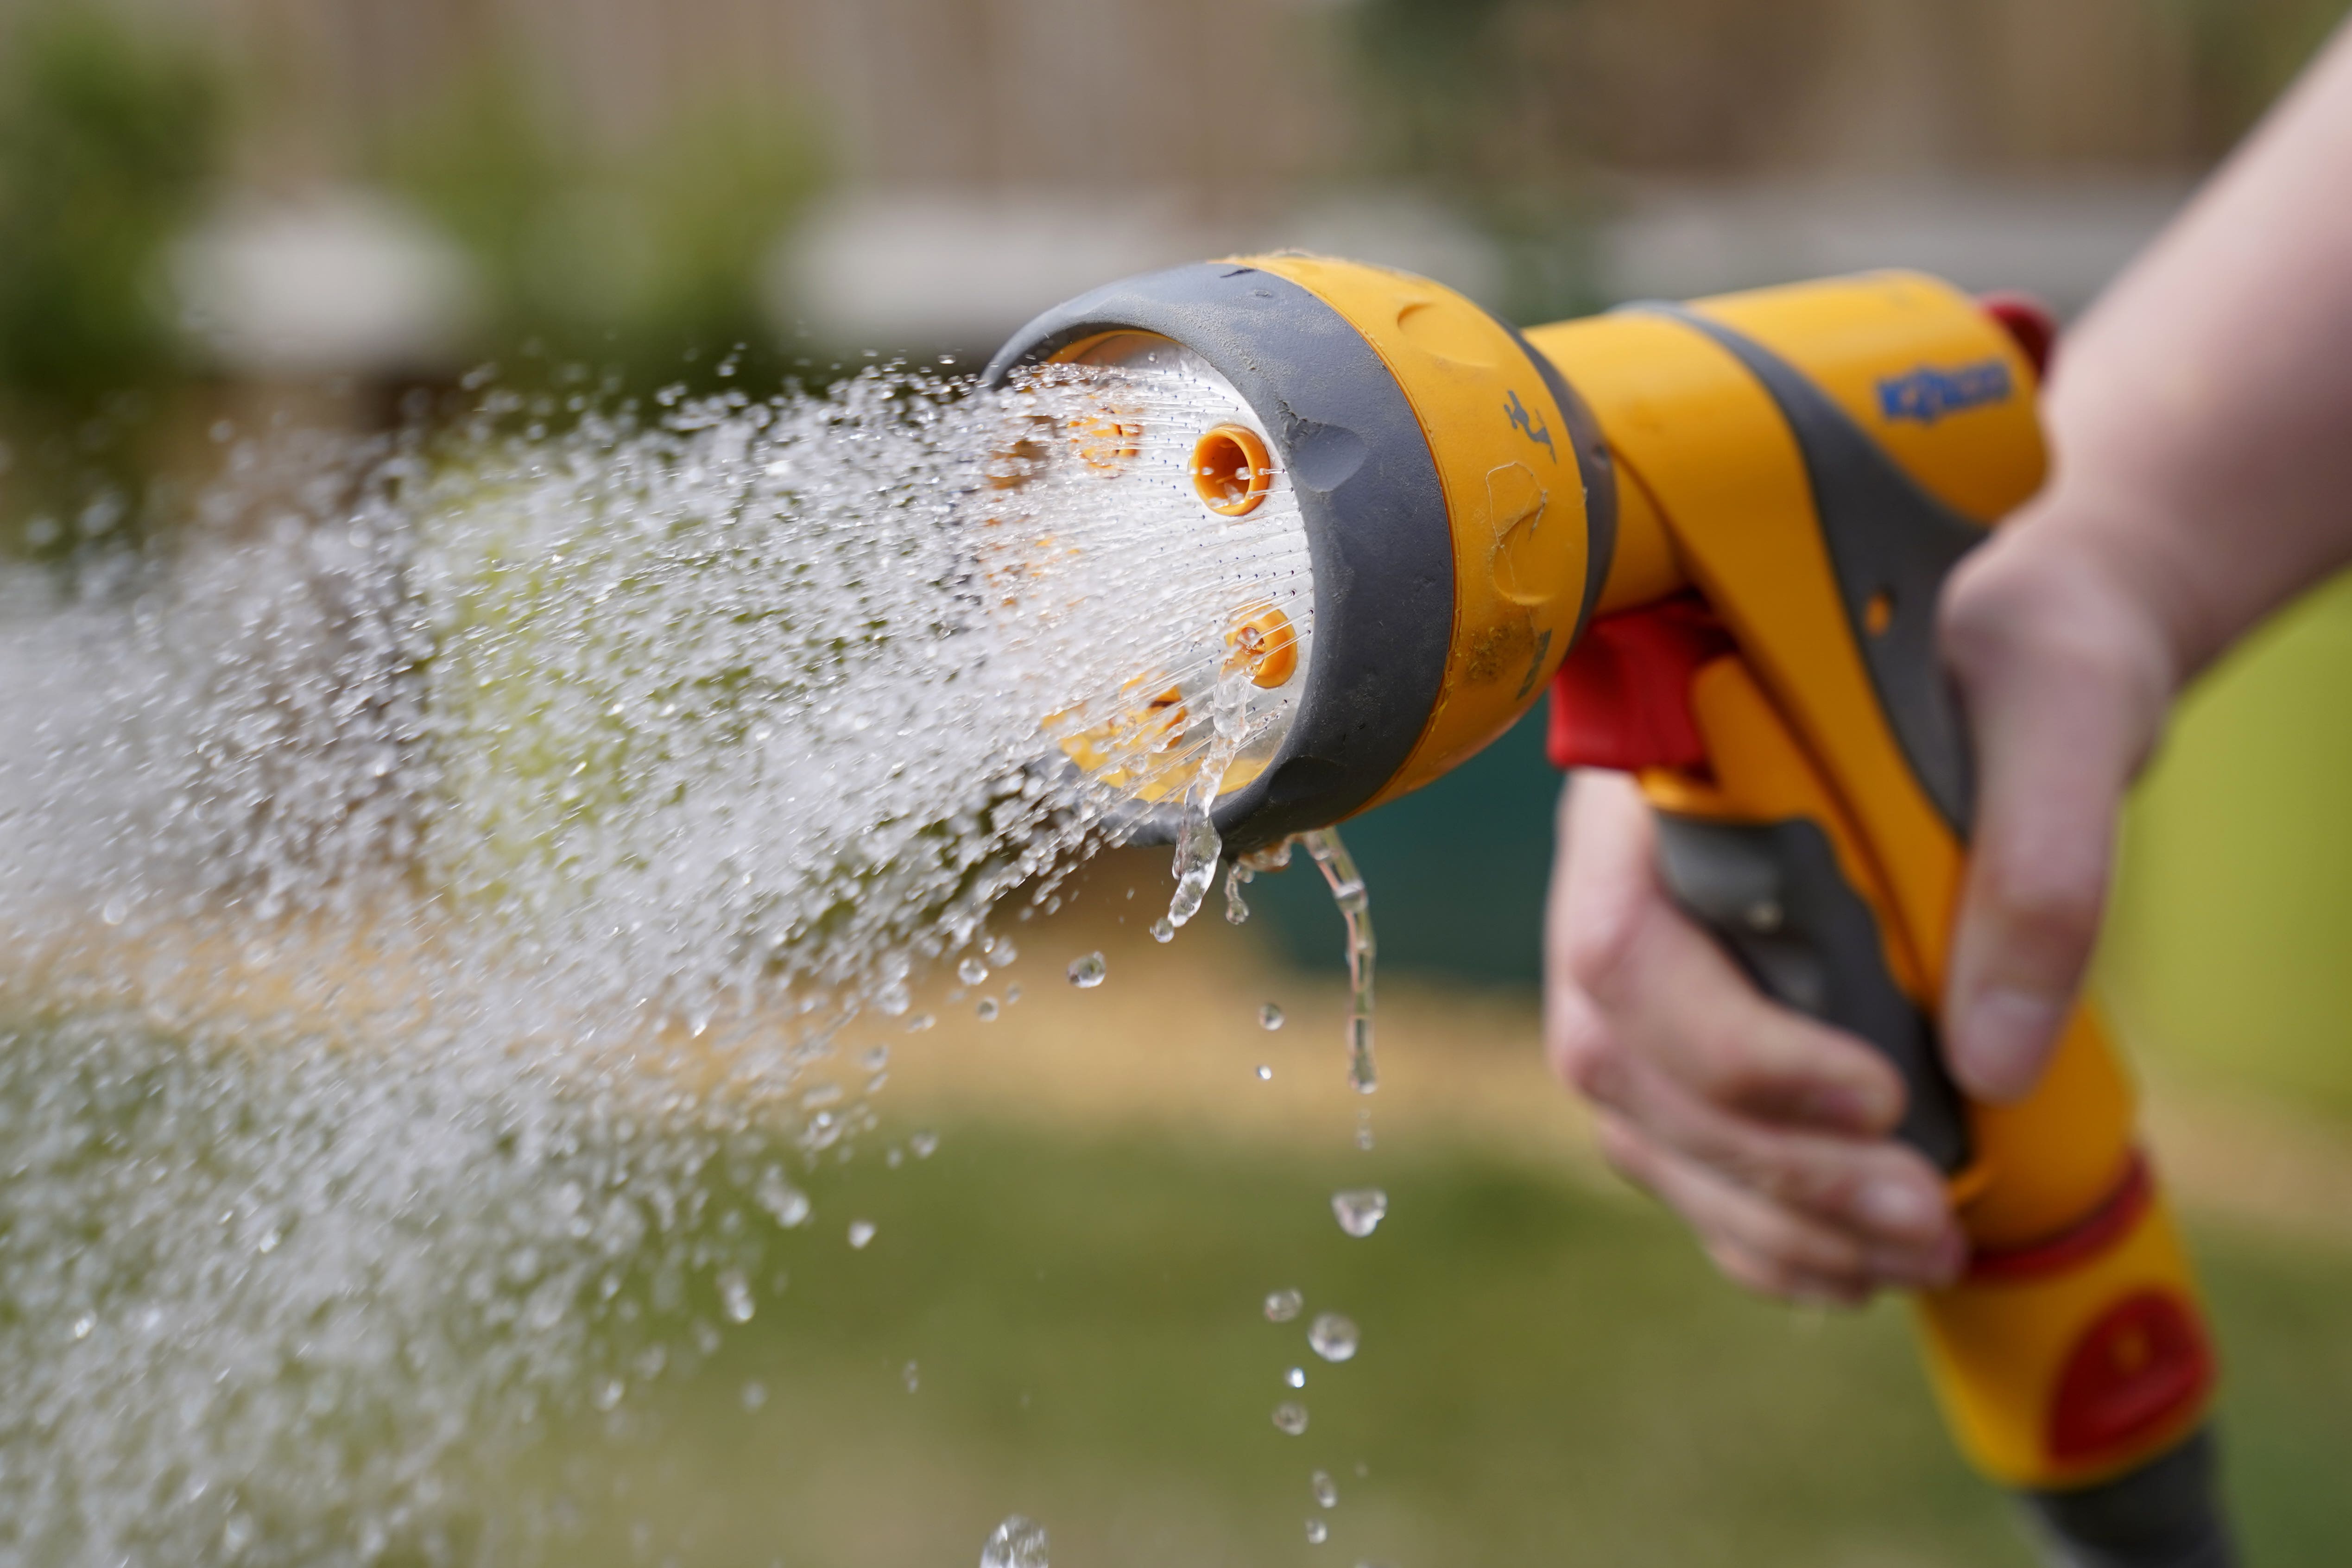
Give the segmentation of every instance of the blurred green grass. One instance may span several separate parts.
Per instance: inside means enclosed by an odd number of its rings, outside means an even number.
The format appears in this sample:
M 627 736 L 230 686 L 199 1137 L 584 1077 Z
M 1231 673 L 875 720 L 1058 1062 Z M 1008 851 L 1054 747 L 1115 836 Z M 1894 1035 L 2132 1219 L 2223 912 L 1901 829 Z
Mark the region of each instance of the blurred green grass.
M 2134 1044 L 2175 1060 L 2336 1113 L 2352 1114 L 2352 818 L 2343 809 L 2352 755 L 2352 574 L 2315 590 L 2234 651 L 2186 697 L 2160 756 L 2138 789 L 2129 818 L 2101 970 L 2106 991 Z
M 816 1185 L 818 1220 L 778 1252 L 792 1281 L 699 1367 L 631 1394 L 617 1438 L 575 1425 L 554 1432 L 524 1464 L 530 1489 L 558 1488 L 581 1527 L 572 1563 L 779 1563 L 799 1568 L 971 1563 L 995 1521 L 1017 1510 L 1049 1526 L 1056 1564 L 1370 1563 L 1420 1564 L 2028 1564 L 2004 1504 L 1965 1470 L 1940 1433 L 1897 1307 L 1823 1318 L 1750 1300 L 1724 1287 L 1663 1215 L 1572 1175 L 1453 1146 L 1375 1154 L 1394 1210 L 1375 1237 L 1350 1241 L 1330 1219 L 1328 1192 L 1366 1179 L 1367 1160 L 1118 1133 L 1051 1135 L 978 1122 L 950 1126 L 935 1157 L 898 1167 L 866 1154 Z M 2253 1562 L 2278 1568 L 2342 1562 L 2352 1510 L 2339 1476 L 2352 1440 L 2352 1257 L 2207 1226 L 2200 1235 L 2230 1365 L 2229 1458 Z M 1307 1352 L 1306 1321 L 1327 1309 L 1352 1315 L 1364 1335 L 1355 1361 L 1328 1367 Z M 1286 1367 L 1304 1366 L 1311 1427 L 1291 1438 L 1270 1424 Z M 1307 1544 L 1308 1474 L 1322 1468 L 1340 1484 L 1329 1544 Z M 1306 1316 L 1285 1326 L 1265 1321 L 1259 1302 L 1284 1286 L 1306 1292 Z M 852 1215 L 879 1226 L 862 1252 L 844 1239 Z

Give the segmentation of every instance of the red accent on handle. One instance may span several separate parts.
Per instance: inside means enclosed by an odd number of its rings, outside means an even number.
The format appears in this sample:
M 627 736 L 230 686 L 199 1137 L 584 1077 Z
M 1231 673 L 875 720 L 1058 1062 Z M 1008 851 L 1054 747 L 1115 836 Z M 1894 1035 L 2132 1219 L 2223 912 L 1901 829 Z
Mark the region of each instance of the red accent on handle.
M 2000 1251 L 1979 1251 L 1971 1259 L 1968 1272 L 1970 1279 L 2012 1281 L 2029 1279 L 2066 1270 L 2120 1241 L 2154 1201 L 2154 1179 L 2144 1155 L 2135 1149 L 2122 1180 L 2095 1210 L 2068 1230 L 2042 1241 Z
M 2052 1457 L 2065 1461 L 2092 1459 L 2152 1435 L 2207 1394 L 2214 1379 L 2214 1357 L 2192 1308 L 2170 1292 L 2148 1289 L 2126 1298 L 2097 1319 L 2070 1353 L 2061 1373 L 2046 1436 Z
M 2037 381 L 2046 381 L 2050 363 L 2060 331 L 2053 311 L 2039 299 L 2023 291 L 2005 290 L 1980 295 L 1979 305 L 2008 331 L 2033 367 Z
M 1547 752 L 1557 768 L 1592 767 L 1628 771 L 1652 766 L 1698 768 L 1706 763 L 1705 748 L 1690 710 L 1690 681 L 1701 667 L 1732 649 L 1730 639 L 1710 610 L 1696 595 L 1683 595 L 1594 620 L 1553 679 Z

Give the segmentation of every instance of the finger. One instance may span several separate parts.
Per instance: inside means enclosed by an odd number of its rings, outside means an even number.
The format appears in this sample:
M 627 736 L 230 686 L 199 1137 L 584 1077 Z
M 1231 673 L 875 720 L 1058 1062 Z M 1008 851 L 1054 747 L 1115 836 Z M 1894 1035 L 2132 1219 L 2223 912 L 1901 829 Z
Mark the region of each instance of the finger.
M 1603 1122 L 1604 1149 L 1617 1167 L 1664 1201 L 1696 1230 L 1720 1268 L 1751 1289 L 1787 1298 L 1856 1302 L 1881 1287 L 1911 1288 L 1942 1281 L 1940 1272 L 1914 1259 L 1891 1258 L 1849 1234 L 1802 1214 L 1771 1204 L 1704 1164 L 1685 1159 L 1619 1118 Z
M 1965 1242 L 1938 1173 L 1918 1152 L 1891 1141 L 1779 1128 L 1731 1114 L 1689 1093 L 1669 1077 L 1635 1065 L 1612 1086 L 1622 1096 L 1608 1107 L 1659 1149 L 1709 1171 L 1768 1204 L 1833 1227 L 1871 1249 L 1884 1269 L 1913 1283 L 1947 1281 L 1965 1261 Z
M 1759 1113 L 1843 1108 L 1815 1119 L 1835 1130 L 1883 1134 L 1900 1113 L 1901 1085 L 1893 1069 L 1862 1043 L 1813 1024 L 1761 998 L 1706 936 L 1666 902 L 1651 870 L 1652 819 L 1638 794 L 1622 775 L 1580 773 L 1563 804 L 1563 853 L 1555 877 L 1546 1035 L 1554 1069 L 1597 1104 L 1613 1109 L 1691 1162 L 1713 1166 L 1767 1202 L 1801 1210 L 1880 1251 L 1886 1274 L 1909 1280 L 1948 1274 L 1965 1250 L 1936 1173 L 1921 1156 L 1879 1139 L 1825 1136 L 1801 1121 L 1772 1123 Z M 1597 963 L 1581 947 L 1622 942 L 1623 953 Z M 1605 1008 L 1578 977 L 1582 972 L 1620 1005 Z M 1869 1099 L 1836 1092 L 1859 1081 Z M 1595 939 L 1586 922 L 1622 933 Z
M 1979 775 L 1971 857 L 1953 942 L 1946 1006 L 1946 1048 L 1955 1078 L 1973 1096 L 1997 1101 L 2021 1098 L 2035 1083 L 2071 1009 L 2096 936 L 2111 868 L 2116 821 L 2124 792 L 2154 742 L 2170 687 L 2168 658 L 2146 616 L 2089 566 L 2070 562 L 2051 549 L 2000 551 L 1998 541 L 1957 573 L 1944 606 L 1941 634 L 1970 722 Z
M 1577 1011 L 1577 997 L 1706 1099 L 1769 1120 L 1876 1133 L 1890 1131 L 1901 1116 L 1905 1090 L 1897 1072 L 1870 1047 L 1765 999 L 1713 940 L 1672 903 L 1657 879 L 1654 820 L 1632 781 L 1620 773 L 1579 773 L 1561 813 L 1563 851 L 1557 863 L 1547 942 L 1548 992 L 1554 999 L 1552 1027 L 1570 1043 L 1593 1021 Z
M 1750 1252 L 1732 1243 L 1716 1241 L 1704 1247 L 1711 1262 L 1727 1279 L 1756 1294 L 1800 1306 L 1852 1309 L 1865 1305 L 1874 1292 L 1867 1285 L 1831 1277 L 1811 1276 Z

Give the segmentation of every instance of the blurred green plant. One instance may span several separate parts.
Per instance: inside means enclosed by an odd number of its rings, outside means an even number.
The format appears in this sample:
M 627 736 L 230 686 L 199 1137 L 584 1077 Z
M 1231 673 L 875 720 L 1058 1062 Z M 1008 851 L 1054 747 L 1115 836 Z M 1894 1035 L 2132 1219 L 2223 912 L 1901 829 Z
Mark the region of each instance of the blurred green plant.
M 16 26 L 0 76 L 0 419 L 10 459 L 0 502 L 0 546 L 54 557 L 93 537 L 129 538 L 141 527 L 139 447 L 156 428 L 172 391 L 193 374 L 163 273 L 167 248 L 209 194 L 220 164 L 221 97 L 214 70 L 191 47 L 152 32 L 138 33 L 103 6 L 63 2 L 40 7 Z
M 1546 68 L 1546 50 L 1526 36 L 1530 12 L 1562 9 L 1517 0 L 1360 0 L 1340 18 L 1359 112 L 1360 172 L 1376 180 L 1416 185 L 1451 208 L 1494 242 L 1503 270 L 1501 297 L 1490 302 L 1513 320 L 1559 320 L 1599 306 L 1586 261 L 1593 205 L 1586 191 L 1591 140 L 1575 131 Z
M 502 379 L 530 378 L 530 363 L 582 364 L 616 374 L 627 387 L 706 383 L 728 362 L 751 376 L 788 370 L 763 297 L 767 265 L 778 240 L 821 187 L 823 163 L 815 139 L 801 117 L 765 100 L 711 100 L 683 112 L 635 144 L 614 152 L 532 93 L 527 76 L 495 57 L 478 63 L 431 110 L 384 135 L 374 160 L 379 176 L 443 226 L 468 251 L 482 281 L 486 305 L 480 348 L 499 363 Z

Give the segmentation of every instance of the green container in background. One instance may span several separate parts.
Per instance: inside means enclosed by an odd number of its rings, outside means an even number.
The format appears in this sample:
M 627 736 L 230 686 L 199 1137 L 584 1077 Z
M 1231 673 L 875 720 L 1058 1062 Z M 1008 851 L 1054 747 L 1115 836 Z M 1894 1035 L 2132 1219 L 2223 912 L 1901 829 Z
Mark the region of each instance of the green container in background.
M 2352 573 L 2308 595 L 2224 660 L 2184 700 L 2161 754 L 2137 790 L 2126 823 L 2121 865 L 2098 972 L 2114 1014 L 2134 1048 L 2202 1069 L 2214 1069 L 2308 1103 L 2352 1114 Z

